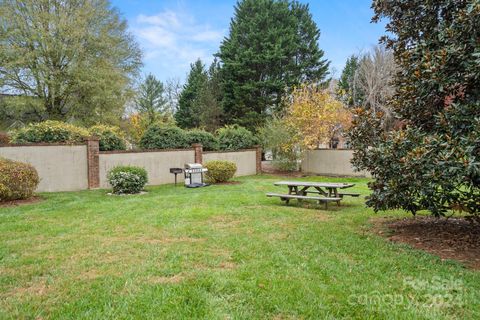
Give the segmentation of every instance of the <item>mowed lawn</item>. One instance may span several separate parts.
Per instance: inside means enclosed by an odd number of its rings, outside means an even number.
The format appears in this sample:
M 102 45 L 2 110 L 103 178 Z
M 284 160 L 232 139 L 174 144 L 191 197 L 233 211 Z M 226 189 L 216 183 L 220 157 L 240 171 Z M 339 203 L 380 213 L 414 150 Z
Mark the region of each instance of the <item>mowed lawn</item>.
M 345 318 L 370 319 L 480 319 L 480 274 L 452 261 L 443 261 L 432 255 L 387 241 L 371 232 L 371 217 L 409 215 L 398 212 L 375 214 L 364 206 L 363 198 L 347 198 L 339 208 L 332 204 L 328 211 L 317 205 L 282 205 L 279 199 L 264 197 L 267 191 L 283 192 L 283 188 L 272 185 L 282 178 L 269 176 L 237 178 L 240 184 L 211 186 L 199 189 L 188 189 L 171 185 L 147 188 L 148 194 L 129 196 L 108 196 L 106 190 L 42 194 L 44 202 L 17 207 L 0 208 L 0 319 L 7 319 L 265 319 L 332 319 Z M 366 179 L 304 178 L 313 181 L 349 181 L 358 184 L 351 190 L 367 194 Z

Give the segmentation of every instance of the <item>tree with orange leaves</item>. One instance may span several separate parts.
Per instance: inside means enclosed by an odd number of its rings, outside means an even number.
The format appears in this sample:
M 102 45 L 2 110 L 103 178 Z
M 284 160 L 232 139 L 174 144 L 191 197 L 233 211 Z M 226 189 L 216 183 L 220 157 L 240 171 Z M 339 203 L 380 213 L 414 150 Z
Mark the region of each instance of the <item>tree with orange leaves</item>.
M 326 90 L 312 85 L 303 85 L 294 89 L 290 98 L 288 110 L 285 119 L 286 124 L 293 129 L 297 136 L 296 139 L 303 148 L 310 149 L 316 148 L 321 144 L 328 144 L 335 137 L 342 133 L 345 129 L 349 127 L 351 122 L 351 114 L 340 101 L 336 100 L 335 97 Z

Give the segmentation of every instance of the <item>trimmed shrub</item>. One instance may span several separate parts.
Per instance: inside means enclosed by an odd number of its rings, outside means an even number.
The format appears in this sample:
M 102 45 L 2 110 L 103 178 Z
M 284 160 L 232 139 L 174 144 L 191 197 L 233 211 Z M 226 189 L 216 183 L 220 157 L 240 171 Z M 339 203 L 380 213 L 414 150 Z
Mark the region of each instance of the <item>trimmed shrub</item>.
M 231 179 L 235 174 L 237 170 L 236 164 L 230 161 L 215 160 L 213 161 L 209 161 L 204 165 L 208 170 L 206 173 L 207 181 L 214 183 L 225 182 Z
M 107 177 L 109 182 L 112 187 L 114 194 L 133 194 L 138 193 L 143 190 L 144 186 L 148 181 L 148 176 L 146 171 L 144 168 L 132 166 L 117 166 L 109 171 Z
M 219 148 L 222 150 L 235 150 L 246 149 L 251 148 L 257 144 L 258 142 L 255 136 L 250 131 L 243 127 L 236 125 L 223 127 L 217 130 L 217 134 L 219 142 Z
M 162 126 L 158 124 L 152 124 L 146 131 L 142 137 L 140 141 L 140 146 L 144 149 L 175 149 L 188 148 L 191 146 L 188 144 L 187 137 L 185 131 L 180 128 L 173 126 Z
M 187 137 L 187 141 L 190 146 L 195 143 L 197 143 L 202 144 L 203 148 L 203 150 L 208 151 L 218 150 L 218 139 L 212 134 L 206 131 L 198 129 L 194 129 L 186 132 Z
M 57 121 L 48 120 L 40 123 L 31 124 L 23 128 L 17 130 L 13 132 L 12 139 L 12 143 L 76 143 L 81 142 L 90 135 L 86 129 L 62 122 Z
M 0 158 L 0 202 L 3 201 L 26 199 L 30 198 L 33 194 L 40 180 L 36 169 L 31 165 L 26 163 L 14 161 L 8 159 Z
M 99 138 L 99 145 L 100 151 L 126 150 L 126 144 L 123 133 L 118 127 L 102 125 L 97 125 L 90 128 L 89 127 L 89 131 L 90 135 Z
M 0 132 L 0 145 L 6 145 L 10 143 L 10 135 L 9 137 L 8 133 L 4 132 Z

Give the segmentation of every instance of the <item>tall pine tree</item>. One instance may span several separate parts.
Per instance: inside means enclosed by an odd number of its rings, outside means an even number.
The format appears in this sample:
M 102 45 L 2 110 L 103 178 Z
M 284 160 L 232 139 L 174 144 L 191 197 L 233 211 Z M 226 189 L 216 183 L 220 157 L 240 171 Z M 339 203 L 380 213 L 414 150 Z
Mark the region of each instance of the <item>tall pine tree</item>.
M 342 72 L 340 79 L 338 83 L 338 87 L 340 90 L 340 95 L 345 103 L 350 107 L 352 107 L 362 102 L 360 101 L 355 101 L 354 96 L 354 83 L 355 77 L 359 64 L 359 59 L 356 55 L 352 55 L 347 59 L 346 64 Z M 356 95 L 359 96 L 359 94 Z
M 165 91 L 163 83 L 157 79 L 153 74 L 149 74 L 144 81 L 140 86 L 138 91 L 135 106 L 136 110 L 140 113 L 146 116 L 148 125 L 152 124 L 157 121 L 159 116 L 168 112 L 167 107 L 167 99 L 163 96 L 165 95 Z
M 206 85 L 208 78 L 204 65 L 199 58 L 195 63 L 191 64 L 191 69 L 188 76 L 187 81 L 180 95 L 178 103 L 178 109 L 175 115 L 175 119 L 179 127 L 184 128 L 196 128 L 200 126 L 200 109 L 198 105 L 198 98 L 202 90 Z
M 329 63 L 323 59 L 323 51 L 319 48 L 318 43 L 320 32 L 310 14 L 308 5 L 302 4 L 296 1 L 276 0 L 242 0 L 235 6 L 235 15 L 231 22 L 229 35 L 222 43 L 218 55 L 222 64 L 222 80 L 223 98 L 222 103 L 225 114 L 225 123 L 238 123 L 253 130 L 260 125 L 275 111 L 283 111 L 282 99 L 294 86 L 304 82 L 323 82 L 328 72 Z
M 205 86 L 201 90 L 198 98 L 196 102 L 199 108 L 200 116 L 200 126 L 206 130 L 212 132 L 221 127 L 223 120 L 223 110 L 221 104 L 222 93 L 220 85 L 221 83 L 220 70 L 220 66 L 217 59 L 215 59 L 209 68 L 208 73 L 208 80 Z

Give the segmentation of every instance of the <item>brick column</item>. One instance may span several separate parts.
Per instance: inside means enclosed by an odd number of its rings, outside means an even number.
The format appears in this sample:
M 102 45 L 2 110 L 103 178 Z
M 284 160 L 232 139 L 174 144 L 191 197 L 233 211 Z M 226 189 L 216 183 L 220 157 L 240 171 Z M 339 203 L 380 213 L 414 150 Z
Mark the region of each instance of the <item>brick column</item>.
M 195 158 L 194 156 L 195 162 L 196 163 L 203 164 L 203 148 L 202 144 L 194 143 L 196 144 L 192 144 L 192 147 L 194 148 Z
M 88 176 L 88 189 L 100 188 L 99 165 L 99 139 L 97 138 L 91 137 L 86 139 L 87 149 L 87 154 Z
M 259 145 L 255 146 L 256 152 L 256 172 L 257 174 L 261 174 L 262 172 L 262 149 Z

